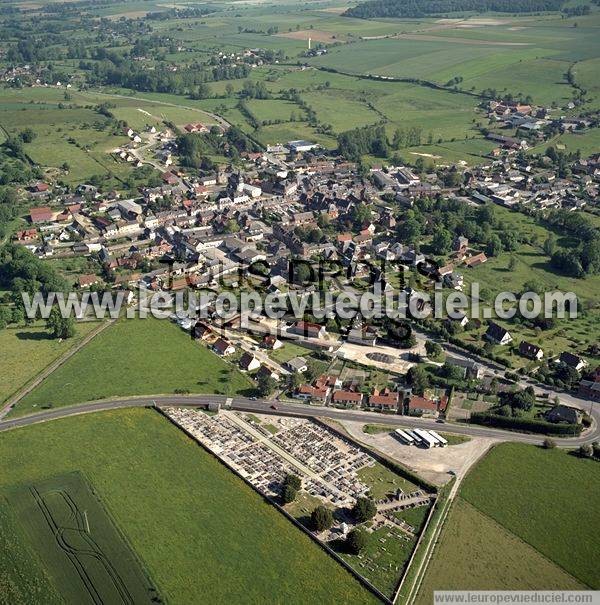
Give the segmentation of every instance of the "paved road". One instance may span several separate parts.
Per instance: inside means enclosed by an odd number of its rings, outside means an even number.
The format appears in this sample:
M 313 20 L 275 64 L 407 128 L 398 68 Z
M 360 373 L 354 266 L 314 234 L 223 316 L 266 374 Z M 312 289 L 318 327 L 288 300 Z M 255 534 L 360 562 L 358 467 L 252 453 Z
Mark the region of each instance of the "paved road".
M 486 437 L 506 441 L 515 441 L 532 444 L 542 444 L 543 436 L 512 432 L 475 425 L 448 423 L 444 425 L 437 423 L 433 420 L 405 416 L 391 415 L 355 410 L 347 410 L 302 404 L 276 402 L 277 410 L 272 410 L 273 401 L 236 397 L 231 400 L 231 409 L 250 412 L 307 417 L 323 417 L 335 420 L 352 420 L 367 423 L 375 423 L 412 428 L 431 428 L 474 437 Z M 84 413 L 132 407 L 180 405 L 195 406 L 203 406 L 211 402 L 225 404 L 227 398 L 221 395 L 163 396 L 137 397 L 98 401 L 42 411 L 24 417 L 0 421 L 0 431 L 11 429 Z M 600 425 L 598 413 L 595 409 L 594 426 L 583 435 L 575 438 L 556 439 L 560 447 L 577 447 L 582 444 L 600 440 Z

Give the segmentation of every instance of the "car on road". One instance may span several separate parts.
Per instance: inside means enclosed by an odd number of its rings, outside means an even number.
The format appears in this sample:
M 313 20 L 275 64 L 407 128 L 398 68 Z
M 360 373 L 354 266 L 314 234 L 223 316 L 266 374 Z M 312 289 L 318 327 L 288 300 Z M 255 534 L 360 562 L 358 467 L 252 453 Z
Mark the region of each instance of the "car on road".
M 271 405 L 270 408 L 274 410 L 276 410 L 279 408 L 275 405 Z

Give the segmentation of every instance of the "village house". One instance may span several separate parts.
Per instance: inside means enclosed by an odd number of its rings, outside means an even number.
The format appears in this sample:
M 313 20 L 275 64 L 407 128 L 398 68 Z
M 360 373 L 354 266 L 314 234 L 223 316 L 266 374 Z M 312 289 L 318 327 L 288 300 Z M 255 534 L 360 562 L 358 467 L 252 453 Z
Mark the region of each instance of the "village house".
M 541 347 L 526 341 L 522 341 L 519 346 L 519 353 L 523 356 L 529 359 L 534 360 L 540 361 L 544 357 L 544 353 Z
M 381 391 L 375 389 L 368 399 L 368 407 L 376 410 L 392 412 L 397 412 L 400 401 L 400 394 L 397 392 L 393 392 L 386 388 Z
M 295 373 L 303 373 L 307 371 L 308 367 L 306 359 L 303 357 L 299 356 L 291 359 L 287 361 L 284 365 L 290 372 Z
M 436 402 L 430 399 L 423 397 L 414 395 L 409 399 L 408 406 L 408 411 L 409 415 L 437 417 L 438 415 L 438 406 Z
M 577 371 L 581 371 L 588 366 L 588 362 L 579 356 L 569 352 L 561 352 L 559 359 L 559 363 L 563 364 L 572 368 Z
M 302 336 L 306 338 L 318 338 L 322 339 L 326 337 L 327 333 L 325 327 L 318 324 L 313 323 L 300 320 L 294 323 L 288 330 L 288 332 L 294 334 Z
M 506 345 L 512 342 L 512 337 L 508 331 L 497 323 L 490 321 L 488 325 L 488 328 L 485 334 L 485 338 L 489 341 L 496 344 L 501 345 Z
M 93 285 L 98 284 L 100 280 L 97 275 L 91 274 L 84 275 L 80 275 L 78 279 L 78 286 L 83 289 L 84 288 L 88 288 Z
M 580 424 L 582 417 L 582 412 L 577 408 L 560 404 L 555 406 L 545 414 L 545 417 L 548 422 L 557 423 Z
M 252 354 L 248 352 L 245 352 L 240 359 L 239 366 L 242 371 L 249 372 L 256 370 L 261 367 L 260 361 Z
M 222 338 L 218 338 L 212 346 L 213 351 L 218 355 L 223 357 L 231 355 L 235 352 L 235 347 L 231 343 L 226 340 Z
M 283 347 L 283 342 L 279 340 L 275 335 L 268 334 L 263 337 L 261 344 L 264 348 L 271 350 L 275 350 L 279 349 Z
M 355 408 L 361 406 L 363 399 L 363 394 L 359 392 L 350 391 L 346 390 L 338 390 L 333 393 L 331 401 L 334 405 L 338 407 L 350 407 Z
M 294 394 L 294 397 L 306 401 L 318 401 L 326 404 L 330 391 L 329 387 L 318 387 L 306 384 L 298 386 Z
M 203 322 L 198 321 L 194 328 L 194 338 L 205 341 L 209 339 L 212 335 L 212 330 L 209 325 Z

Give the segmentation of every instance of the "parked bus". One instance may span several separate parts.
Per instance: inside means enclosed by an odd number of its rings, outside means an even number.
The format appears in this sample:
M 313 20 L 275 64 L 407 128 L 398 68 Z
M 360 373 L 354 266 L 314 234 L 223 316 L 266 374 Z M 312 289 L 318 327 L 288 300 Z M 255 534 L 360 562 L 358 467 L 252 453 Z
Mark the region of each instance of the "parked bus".
M 399 429 L 396 429 L 395 432 L 396 437 L 405 444 L 410 445 L 414 444 L 415 442 L 414 438 L 408 434 L 408 433 L 403 430 Z
M 406 430 L 405 432 L 411 437 L 413 438 L 416 445 L 420 445 L 423 441 L 422 437 L 421 437 L 417 434 L 415 430 Z
M 441 447 L 444 447 L 448 445 L 448 441 L 443 437 L 433 430 L 429 430 L 430 434 L 436 439 L 440 442 Z
M 437 440 L 432 437 L 428 432 L 422 429 L 415 429 L 414 432 L 416 434 L 421 438 L 423 445 L 427 448 L 431 448 L 437 446 Z

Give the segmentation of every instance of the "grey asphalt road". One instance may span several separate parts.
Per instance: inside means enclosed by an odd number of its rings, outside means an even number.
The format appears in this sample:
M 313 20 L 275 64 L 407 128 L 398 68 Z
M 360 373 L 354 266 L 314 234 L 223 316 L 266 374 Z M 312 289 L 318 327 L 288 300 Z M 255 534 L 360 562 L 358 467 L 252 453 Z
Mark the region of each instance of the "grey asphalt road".
M 542 444 L 543 436 L 506 431 L 474 425 L 452 423 L 440 424 L 432 420 L 406 416 L 391 415 L 355 410 L 344 410 L 326 407 L 236 397 L 231 399 L 231 409 L 250 412 L 305 417 L 321 417 L 336 420 L 348 420 L 414 428 L 431 428 L 468 436 L 492 438 L 503 441 L 513 441 L 532 444 Z M 59 408 L 45 410 L 23 417 L 0 421 L 0 431 L 12 429 L 80 414 L 124 408 L 136 407 L 180 405 L 193 406 L 204 406 L 210 402 L 226 404 L 227 398 L 221 395 L 195 395 L 191 396 L 152 396 L 125 398 L 92 402 Z M 593 427 L 582 435 L 574 438 L 556 439 L 558 446 L 573 448 L 583 444 L 600 440 L 600 410 L 594 408 L 593 412 L 595 421 Z

